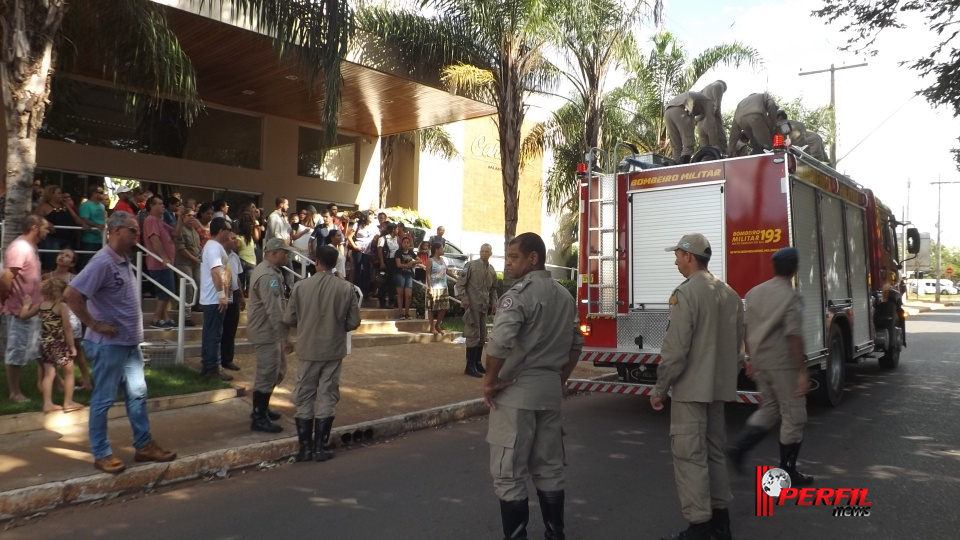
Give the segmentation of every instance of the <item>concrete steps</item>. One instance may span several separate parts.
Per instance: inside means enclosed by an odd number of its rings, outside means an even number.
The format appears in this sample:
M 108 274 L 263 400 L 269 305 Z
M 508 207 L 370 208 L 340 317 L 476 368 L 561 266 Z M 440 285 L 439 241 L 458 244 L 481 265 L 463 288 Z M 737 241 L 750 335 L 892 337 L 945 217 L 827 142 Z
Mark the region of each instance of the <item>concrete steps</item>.
M 377 300 L 365 299 L 360 310 L 361 326 L 352 333 L 352 343 L 354 348 L 397 345 L 415 343 L 452 342 L 462 334 L 450 332 L 442 336 L 431 334 L 428 320 L 402 320 L 398 319 L 400 312 L 396 309 L 379 309 Z M 172 363 L 177 347 L 177 328 L 159 329 L 150 328 L 155 299 L 147 298 L 143 300 L 144 335 L 145 342 L 142 348 L 145 356 L 157 364 Z M 187 311 L 186 315 L 194 322 L 195 326 L 185 328 L 184 357 L 200 357 L 203 313 Z M 247 312 L 241 312 L 235 347 L 236 354 L 253 354 L 253 345 L 246 341 Z M 175 319 L 178 313 L 171 307 L 167 316 Z

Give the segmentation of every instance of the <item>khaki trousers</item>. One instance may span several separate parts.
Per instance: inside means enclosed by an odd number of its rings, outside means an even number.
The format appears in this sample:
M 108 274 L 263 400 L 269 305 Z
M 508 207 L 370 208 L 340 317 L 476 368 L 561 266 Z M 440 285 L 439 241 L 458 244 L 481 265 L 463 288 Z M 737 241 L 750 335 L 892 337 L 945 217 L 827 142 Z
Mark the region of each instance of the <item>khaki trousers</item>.
M 803 428 L 807 420 L 806 401 L 805 396 L 798 396 L 794 394 L 797 384 L 798 373 L 797 369 L 761 370 L 754 369 L 754 378 L 760 390 L 762 400 L 760 406 L 747 420 L 747 424 L 766 430 L 770 429 L 780 422 L 780 442 L 784 444 L 791 444 L 801 442 L 803 434 Z
M 685 108 L 681 106 L 675 106 L 666 108 L 664 117 L 668 136 L 671 147 L 671 156 L 674 161 L 678 161 L 681 156 L 692 156 L 694 147 L 696 143 L 695 136 L 695 121 L 693 117 L 687 114 Z
M 565 481 L 563 472 L 564 456 L 560 410 L 534 410 L 518 409 L 500 405 L 490 411 L 487 440 L 490 445 L 490 468 L 496 496 L 502 501 L 515 501 L 529 498 L 526 482 L 529 476 L 538 490 L 549 492 L 564 489 Z
M 724 402 L 716 401 L 709 403 L 671 401 L 671 447 L 674 458 L 675 478 L 684 518 L 691 523 L 701 523 L 711 520 L 713 508 L 727 508 L 732 498 L 724 450 L 726 445 Z
M 272 393 L 276 385 L 282 380 L 286 373 L 287 364 L 285 355 L 281 341 L 276 343 L 262 344 L 254 344 L 254 348 L 256 364 L 256 370 L 253 387 L 253 390 L 264 393 Z
M 487 336 L 487 332 L 486 315 L 489 309 L 484 309 L 476 308 L 472 306 L 463 314 L 465 344 L 467 348 L 478 347 L 484 346 Z
M 339 384 L 342 359 L 333 361 L 300 361 L 297 380 L 293 398 L 297 411 L 295 416 L 300 419 L 323 418 L 335 416 L 335 408 L 340 398 Z

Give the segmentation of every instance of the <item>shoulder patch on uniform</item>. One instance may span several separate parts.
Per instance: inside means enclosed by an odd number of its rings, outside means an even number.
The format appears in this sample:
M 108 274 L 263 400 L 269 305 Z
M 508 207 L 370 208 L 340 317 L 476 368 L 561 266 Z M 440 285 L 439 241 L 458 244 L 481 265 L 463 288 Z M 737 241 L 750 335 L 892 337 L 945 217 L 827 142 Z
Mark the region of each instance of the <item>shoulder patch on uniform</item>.
M 269 283 L 269 287 L 273 288 L 274 287 L 278 287 L 279 285 L 279 280 L 275 279 L 271 279 Z
M 672 295 L 669 299 L 669 305 L 673 306 L 678 304 L 678 300 L 676 296 L 674 295 Z
M 514 302 L 512 297 L 506 296 L 501 300 L 499 307 L 500 310 L 508 310 L 513 306 Z

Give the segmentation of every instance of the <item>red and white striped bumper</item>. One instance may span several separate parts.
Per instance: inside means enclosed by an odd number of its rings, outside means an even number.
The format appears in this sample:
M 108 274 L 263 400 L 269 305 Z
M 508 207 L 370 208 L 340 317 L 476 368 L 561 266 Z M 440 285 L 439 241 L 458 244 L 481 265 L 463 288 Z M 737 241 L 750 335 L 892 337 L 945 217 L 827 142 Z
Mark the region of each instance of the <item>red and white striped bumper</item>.
M 580 361 L 584 362 L 638 364 L 658 364 L 661 358 L 659 354 L 651 353 L 603 352 L 605 351 L 582 351 L 580 357 Z
M 601 382 L 589 380 L 576 379 L 572 379 L 567 381 L 567 389 L 573 391 L 587 392 L 610 393 L 627 395 L 650 396 L 653 392 L 655 387 L 651 385 L 617 382 Z M 759 392 L 754 392 L 738 391 L 735 401 L 739 403 L 750 404 L 759 404 L 761 400 Z

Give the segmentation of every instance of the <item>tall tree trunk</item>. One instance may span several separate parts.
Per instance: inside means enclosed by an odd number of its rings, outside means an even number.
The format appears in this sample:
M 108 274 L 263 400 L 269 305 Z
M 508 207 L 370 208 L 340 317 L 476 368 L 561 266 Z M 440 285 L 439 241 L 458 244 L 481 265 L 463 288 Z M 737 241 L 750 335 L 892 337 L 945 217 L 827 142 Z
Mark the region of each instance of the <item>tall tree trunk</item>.
M 584 150 L 595 147 L 600 147 L 602 143 L 601 122 L 603 115 L 603 101 L 599 78 L 588 76 L 588 92 L 585 105 L 586 109 L 584 113 L 584 140 L 586 147 Z
M 401 138 L 401 134 L 397 134 L 381 138 L 380 182 L 379 197 L 379 207 L 384 209 L 387 205 L 387 198 L 392 185 L 392 176 L 394 161 L 395 149 Z
M 59 32 L 67 5 L 65 0 L 5 0 L 5 6 L 0 9 L 3 27 L 2 43 L 3 57 L 0 63 L 0 84 L 2 88 L 6 131 L 6 196 L 5 219 L 2 243 L 3 249 L 21 233 L 21 221 L 31 210 L 33 176 L 36 164 L 36 151 L 37 135 L 42 123 L 50 91 L 50 82 L 54 67 L 53 37 Z
M 525 114 L 523 104 L 521 83 L 515 60 L 505 58 L 501 60 L 503 77 L 497 81 L 497 101 L 502 177 L 503 183 L 505 227 L 504 232 L 504 250 L 516 235 L 519 212 L 519 175 L 521 129 Z

